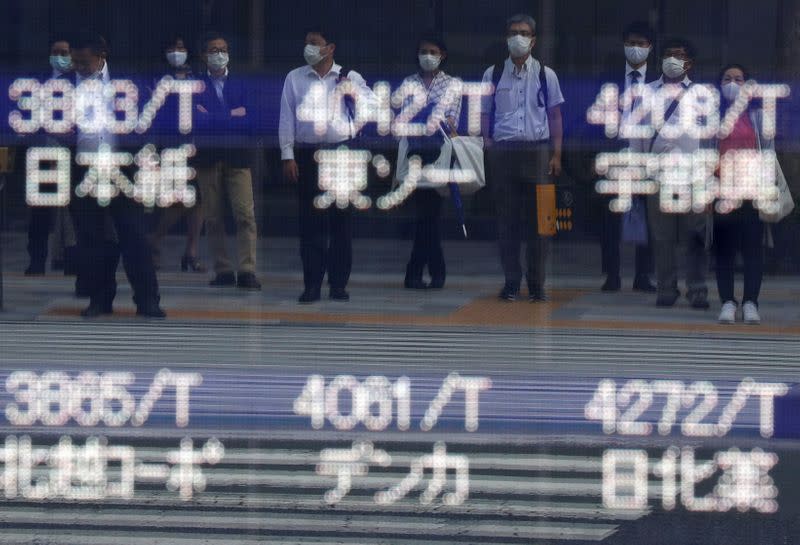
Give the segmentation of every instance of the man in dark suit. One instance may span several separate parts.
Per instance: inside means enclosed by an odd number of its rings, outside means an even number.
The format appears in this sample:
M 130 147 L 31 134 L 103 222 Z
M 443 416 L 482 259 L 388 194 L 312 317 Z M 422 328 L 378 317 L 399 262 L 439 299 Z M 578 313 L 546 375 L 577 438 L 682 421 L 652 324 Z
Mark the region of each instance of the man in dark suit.
M 27 248 L 30 260 L 25 272 L 27 276 L 44 275 L 48 250 L 48 236 L 56 220 L 65 222 L 68 229 L 72 220 L 66 212 L 66 218 L 61 218 L 59 210 L 51 206 L 30 206 L 30 216 L 28 230 L 28 241 Z M 56 35 L 50 40 L 49 61 L 51 71 L 41 76 L 40 81 L 52 79 L 69 79 L 72 72 L 72 65 L 69 42 L 63 35 Z M 74 273 L 74 241 L 69 240 L 70 244 L 66 244 L 65 255 L 60 259 L 67 262 L 65 273 Z M 51 135 L 47 135 L 36 139 L 36 144 L 46 146 L 59 146 L 63 143 Z M 56 269 L 56 256 L 53 256 L 53 268 Z
M 249 166 L 249 151 L 246 147 L 246 137 L 254 114 L 248 95 L 247 82 L 229 73 L 229 44 L 223 35 L 212 31 L 203 38 L 201 54 L 208 68 L 204 76 L 205 90 L 197 99 L 195 118 L 200 136 L 198 140 L 197 177 L 201 192 L 209 244 L 214 264 L 215 276 L 209 285 L 219 287 L 236 285 L 239 289 L 260 290 L 261 285 L 255 276 L 257 232 L 255 217 L 252 178 Z M 226 194 L 230 202 L 236 225 L 238 263 L 235 270 L 225 247 L 225 215 L 224 206 Z
M 164 318 L 165 314 L 159 305 L 160 300 L 158 284 L 146 236 L 143 206 L 121 193 L 103 203 L 94 190 L 87 193 L 84 183 L 93 179 L 87 175 L 94 166 L 80 159 L 81 155 L 91 158 L 105 149 L 115 152 L 121 151 L 118 144 L 119 136 L 111 133 L 107 125 L 95 117 L 105 112 L 106 122 L 110 117 L 110 105 L 102 93 L 93 92 L 85 82 L 97 81 L 108 83 L 111 79 L 108 62 L 108 45 L 103 37 L 90 32 L 80 33 L 73 41 L 71 53 L 75 70 L 76 102 L 82 110 L 79 114 L 96 127 L 93 131 L 78 128 L 76 136 L 76 164 L 73 169 L 75 190 L 71 202 L 72 212 L 77 228 L 79 251 L 82 257 L 79 279 L 82 275 L 89 292 L 90 304 L 80 315 L 88 318 L 113 313 L 112 305 L 116 292 L 116 271 L 121 255 L 126 273 L 133 289 L 133 300 L 137 307 L 137 315 L 152 318 Z M 117 240 L 109 232 L 109 223 L 113 224 Z M 131 172 L 125 172 L 128 179 L 133 180 Z
M 653 30 L 645 22 L 635 22 L 628 25 L 622 33 L 626 63 L 624 74 L 611 75 L 609 81 L 618 83 L 620 94 L 634 86 L 645 84 L 657 78 L 659 70 L 648 70 L 647 60 L 652 49 L 653 37 Z M 601 289 L 605 291 L 619 291 L 621 287 L 620 264 L 620 251 L 622 214 L 611 211 L 608 206 L 612 197 L 602 199 L 601 224 L 601 238 L 602 266 L 607 278 Z M 654 293 L 655 287 L 650 280 L 649 275 L 653 267 L 652 263 L 653 259 L 650 245 L 637 244 L 635 251 L 635 272 L 633 290 Z M 615 149 L 627 148 L 628 142 L 624 140 L 617 140 L 612 145 Z M 630 113 L 630 109 L 621 111 L 623 118 Z

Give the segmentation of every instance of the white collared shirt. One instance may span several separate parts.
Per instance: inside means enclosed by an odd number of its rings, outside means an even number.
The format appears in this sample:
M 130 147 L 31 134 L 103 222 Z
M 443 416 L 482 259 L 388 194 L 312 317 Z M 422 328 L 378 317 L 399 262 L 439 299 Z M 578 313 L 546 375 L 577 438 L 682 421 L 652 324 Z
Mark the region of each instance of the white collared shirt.
M 651 139 L 638 139 L 631 142 L 631 151 L 648 152 L 657 154 L 673 152 L 691 153 L 701 148 L 699 139 L 691 136 L 685 131 L 680 131 L 681 136 L 677 138 L 666 138 L 661 130 L 658 134 L 650 147 Z M 666 120 L 665 125 L 675 125 L 680 123 L 681 109 L 691 107 L 690 101 L 684 101 L 682 97 L 671 116 Z M 654 101 L 660 89 L 666 85 L 662 76 L 658 79 L 646 85 L 651 95 Z M 686 75 L 680 84 L 684 89 L 688 89 L 692 82 Z M 644 116 L 642 123 L 651 123 L 651 115 Z M 665 110 L 669 108 L 669 102 L 666 103 Z
M 631 85 L 631 74 L 635 71 L 639 72 L 640 76 L 638 80 L 639 84 L 646 84 L 647 65 L 646 61 L 640 68 L 634 69 L 626 60 L 625 77 L 624 87 L 623 91 L 627 91 Z
M 341 142 L 352 138 L 355 134 L 353 123 L 348 115 L 346 107 L 342 104 L 340 111 L 341 125 L 350 127 L 346 132 L 337 131 L 337 124 L 333 123 L 333 109 L 329 107 L 330 98 L 339 80 L 341 65 L 334 63 L 329 71 L 322 77 L 310 66 L 306 65 L 290 71 L 285 80 L 281 100 L 279 127 L 279 142 L 282 160 L 294 159 L 294 145 L 299 144 L 329 144 Z M 324 85 L 326 99 L 320 115 L 326 115 L 326 128 L 323 134 L 318 134 L 315 130 L 313 121 L 302 121 L 298 119 L 298 110 L 314 84 L 320 82 Z M 374 101 L 374 94 L 361 75 L 351 70 L 346 76 L 359 90 L 359 100 Z
M 99 80 L 106 84 L 110 82 L 108 62 L 104 60 L 103 68 L 99 72 L 88 77 L 83 77 L 76 71 L 76 106 L 84 109 L 87 119 L 91 120 L 99 110 L 103 110 L 102 115 L 109 119 L 113 119 L 113 98 L 104 98 L 102 90 L 98 93 L 92 93 L 81 87 L 81 83 L 88 80 Z M 78 151 L 92 152 L 97 150 L 101 144 L 107 144 L 113 148 L 115 143 L 115 135 L 106 128 L 98 132 L 87 132 L 77 129 L 77 147 Z
M 104 59 L 102 68 L 99 72 L 87 77 L 83 77 L 78 73 L 76 71 L 76 81 L 78 85 L 84 81 L 94 79 L 98 79 L 107 84 L 110 80 L 108 66 L 108 62 Z
M 540 87 L 540 63 L 530 56 L 519 70 L 510 58 L 506 59 L 503 73 L 499 81 L 494 96 L 485 96 L 482 100 L 482 112 L 489 113 L 492 109 L 492 100 L 495 101 L 494 141 L 539 141 L 549 139 L 550 133 L 546 109 L 539 106 L 537 97 Z M 545 67 L 548 95 L 547 109 L 560 105 L 564 100 L 556 73 L 548 67 Z M 483 83 L 492 83 L 493 67 L 488 67 L 483 76 Z

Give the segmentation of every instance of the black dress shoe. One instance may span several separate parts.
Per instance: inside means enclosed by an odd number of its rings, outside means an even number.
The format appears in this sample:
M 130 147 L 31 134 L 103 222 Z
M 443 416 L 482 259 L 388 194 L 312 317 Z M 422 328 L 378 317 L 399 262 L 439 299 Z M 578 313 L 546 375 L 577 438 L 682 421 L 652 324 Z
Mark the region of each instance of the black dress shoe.
M 646 275 L 642 277 L 638 277 L 634 280 L 633 287 L 633 291 L 639 291 L 649 293 L 653 293 L 657 291 L 656 287 L 650 280 Z
M 404 286 L 406 289 L 425 290 L 428 286 L 424 283 L 422 279 L 414 279 L 406 278 L 404 281 Z
M 247 272 L 243 272 L 238 274 L 237 281 L 237 287 L 240 289 L 255 291 L 259 291 L 262 287 L 260 282 L 257 279 L 254 273 Z
M 346 302 L 350 300 L 349 293 L 343 288 L 331 288 L 329 292 L 329 298 L 335 301 Z
M 95 303 L 91 303 L 88 307 L 81 311 L 80 315 L 85 318 L 92 318 L 97 317 L 103 315 L 109 315 L 113 314 L 113 309 L 111 305 L 107 305 Z
M 320 290 L 318 289 L 306 289 L 300 296 L 298 299 L 298 303 L 303 304 L 310 304 L 318 301 L 321 299 Z
M 445 279 L 444 277 L 438 278 L 440 277 L 432 277 L 430 284 L 428 284 L 428 288 L 431 289 L 443 289 L 445 283 Z
M 160 307 L 158 303 L 154 301 L 154 302 L 147 303 L 137 306 L 136 315 L 141 317 L 162 319 L 166 318 L 166 314 L 162 308 Z
M 221 287 L 232 286 L 236 285 L 236 278 L 234 272 L 227 272 L 223 273 L 219 273 L 209 282 L 209 286 L 216 287 Z
M 516 300 L 518 295 L 519 290 L 513 286 L 505 285 L 502 289 L 498 295 L 499 299 L 509 302 L 512 302 Z
M 601 291 L 608 292 L 615 292 L 621 290 L 621 281 L 619 277 L 613 277 L 609 276 L 601 287 Z

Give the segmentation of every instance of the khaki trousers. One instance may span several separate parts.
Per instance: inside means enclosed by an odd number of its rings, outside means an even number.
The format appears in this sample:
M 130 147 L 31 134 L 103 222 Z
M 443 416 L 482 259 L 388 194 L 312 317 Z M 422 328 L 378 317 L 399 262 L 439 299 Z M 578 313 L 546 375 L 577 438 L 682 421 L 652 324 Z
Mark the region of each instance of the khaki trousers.
M 216 274 L 234 272 L 234 267 L 228 256 L 225 244 L 225 211 L 224 207 L 226 194 L 230 202 L 236 227 L 238 267 L 238 272 L 254 273 L 256 260 L 257 227 L 256 226 L 251 172 L 249 168 L 233 168 L 221 161 L 210 167 L 197 168 L 197 177 L 202 197 L 209 247 L 214 263 L 214 269 Z

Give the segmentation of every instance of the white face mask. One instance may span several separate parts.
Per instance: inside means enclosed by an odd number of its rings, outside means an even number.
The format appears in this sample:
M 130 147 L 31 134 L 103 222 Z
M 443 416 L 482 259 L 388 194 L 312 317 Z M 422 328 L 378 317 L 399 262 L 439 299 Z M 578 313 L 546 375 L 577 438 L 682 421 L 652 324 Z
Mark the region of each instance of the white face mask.
M 328 56 L 321 54 L 321 46 L 306 44 L 304 50 L 303 55 L 305 60 L 308 65 L 313 66 L 318 64 Z
M 53 69 L 63 73 L 70 71 L 72 67 L 72 62 L 70 56 L 66 56 L 50 55 L 49 60 L 50 64 Z
M 507 41 L 508 49 L 512 57 L 517 58 L 527 55 L 531 51 L 532 38 L 519 35 L 515 35 L 508 38 Z
M 419 54 L 418 57 L 420 67 L 425 71 L 430 72 L 436 70 L 439 66 L 441 62 L 441 57 L 437 55 L 429 54 Z
M 183 66 L 186 62 L 188 55 L 186 51 L 171 51 L 166 53 L 166 58 L 169 64 L 174 67 L 178 67 Z
M 662 62 L 662 71 L 665 76 L 673 79 L 679 77 L 685 73 L 685 61 L 683 61 L 674 57 L 667 57 Z
M 735 82 L 732 81 L 727 83 L 722 86 L 722 94 L 724 98 L 731 102 L 734 102 L 738 96 L 742 86 Z
M 217 70 L 221 70 L 225 68 L 229 62 L 229 54 L 221 52 L 218 52 L 207 55 L 207 62 L 210 69 Z
M 650 47 L 628 46 L 624 46 L 624 51 L 626 59 L 631 65 L 637 65 L 643 62 L 648 58 L 650 51 Z

